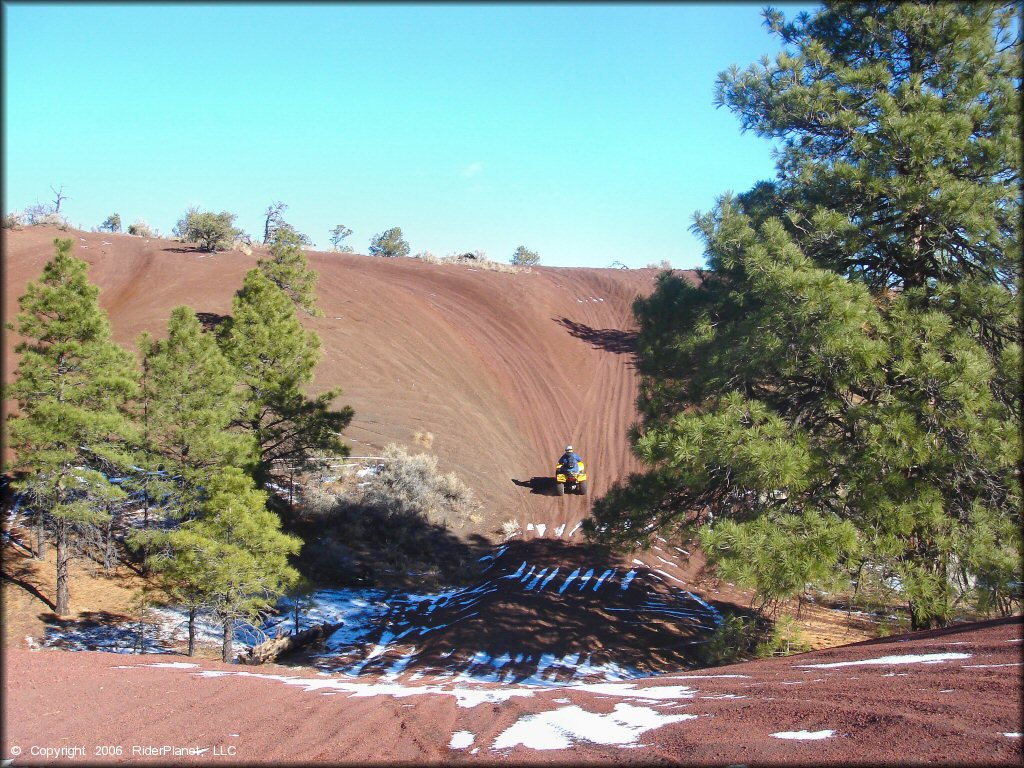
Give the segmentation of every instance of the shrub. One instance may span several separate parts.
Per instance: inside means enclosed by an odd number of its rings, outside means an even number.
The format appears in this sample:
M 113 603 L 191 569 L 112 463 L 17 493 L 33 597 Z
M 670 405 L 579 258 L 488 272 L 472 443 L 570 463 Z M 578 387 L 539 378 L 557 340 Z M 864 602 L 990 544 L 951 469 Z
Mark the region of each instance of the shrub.
M 25 209 L 24 216 L 26 223 L 30 226 L 54 226 L 66 231 L 69 227 L 67 220 L 56 211 L 53 207 L 39 204 L 35 204 Z
M 2 224 L 0 224 L 0 228 L 5 229 L 20 229 L 22 224 L 21 216 L 15 213 L 8 213 L 2 217 Z
M 199 244 L 202 249 L 212 252 L 221 249 L 229 248 L 238 236 L 243 235 L 242 230 L 237 229 L 233 226 L 236 215 L 226 211 L 217 214 L 212 212 L 203 212 L 194 207 L 187 210 L 185 214 L 179 219 L 174 228 L 174 233 L 185 241 Z
M 441 473 L 437 467 L 437 457 L 425 454 L 414 455 L 391 443 L 384 451 L 384 464 L 364 488 L 359 503 L 385 509 L 390 515 L 419 517 L 431 523 L 449 527 L 464 525 L 470 515 L 478 510 L 480 506 L 471 490 L 453 473 Z
M 477 561 L 466 544 L 449 532 L 453 526 L 483 520 L 478 512 L 481 508 L 470 489 L 453 473 L 439 472 L 435 456 L 413 455 L 404 449 L 390 444 L 384 451 L 384 461 L 375 472 L 354 487 L 355 476 L 341 481 L 333 487 L 346 486 L 348 491 L 333 492 L 324 481 L 306 484 L 302 499 L 304 518 L 313 536 L 302 555 L 320 578 L 332 571 L 350 581 L 357 575 L 365 584 L 368 580 L 380 584 L 406 583 L 413 577 L 461 582 L 472 577 Z M 343 556 L 343 561 L 331 567 L 331 558 Z
M 506 542 L 515 537 L 521 535 L 521 528 L 518 520 L 512 519 L 502 522 L 501 531 L 503 538 Z
M 518 266 L 533 266 L 539 264 L 539 256 L 537 252 L 528 249 L 523 245 L 519 245 L 515 251 L 511 259 L 512 264 Z
M 755 652 L 758 657 L 786 656 L 811 650 L 794 616 L 786 614 L 781 616 L 775 621 L 770 637 L 765 641 L 757 645 Z
M 716 666 L 734 663 L 752 658 L 760 636 L 762 632 L 754 619 L 734 614 L 725 616 L 701 651 L 702 661 L 709 666 Z
M 370 255 L 391 258 L 408 256 L 410 251 L 408 242 L 404 240 L 401 228 L 396 227 L 388 230 L 383 233 L 375 235 L 371 242 L 369 250 Z
M 137 219 L 133 224 L 129 225 L 127 232 L 130 235 L 148 238 L 156 237 L 159 235 L 142 219 Z

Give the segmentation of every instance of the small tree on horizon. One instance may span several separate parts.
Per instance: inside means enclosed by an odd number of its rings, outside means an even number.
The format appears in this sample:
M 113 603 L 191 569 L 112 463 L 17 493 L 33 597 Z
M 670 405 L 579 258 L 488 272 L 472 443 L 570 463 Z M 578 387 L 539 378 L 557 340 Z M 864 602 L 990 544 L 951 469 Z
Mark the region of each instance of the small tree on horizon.
M 120 233 L 122 224 L 121 219 L 118 213 L 114 213 L 107 217 L 107 218 L 99 227 L 100 231 L 107 231 L 113 233 Z
M 538 253 L 529 249 L 524 245 L 520 245 L 516 249 L 511 259 L 512 264 L 518 266 L 533 266 L 538 264 L 540 259 Z
M 408 242 L 404 239 L 401 228 L 395 227 L 374 236 L 369 247 L 369 255 L 388 258 L 404 257 L 409 255 L 410 249 Z
M 229 248 L 242 231 L 233 226 L 237 215 L 226 211 L 220 213 L 204 212 L 193 206 L 178 220 L 172 232 L 186 242 L 198 243 L 202 249 L 212 252 Z
M 341 224 L 337 224 L 330 232 L 330 239 L 333 249 L 338 252 L 353 252 L 352 246 L 342 244 L 343 240 L 352 234 L 352 230 Z

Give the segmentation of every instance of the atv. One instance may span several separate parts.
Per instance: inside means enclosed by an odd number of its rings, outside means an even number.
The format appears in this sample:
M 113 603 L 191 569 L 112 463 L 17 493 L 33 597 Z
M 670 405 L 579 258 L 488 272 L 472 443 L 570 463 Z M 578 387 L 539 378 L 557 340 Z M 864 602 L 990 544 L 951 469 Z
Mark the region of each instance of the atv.
M 580 495 L 586 495 L 587 491 L 587 477 L 584 461 L 579 461 L 575 472 L 571 472 L 563 464 L 559 464 L 556 468 L 555 482 L 557 494 L 560 496 L 568 492 L 576 493 Z

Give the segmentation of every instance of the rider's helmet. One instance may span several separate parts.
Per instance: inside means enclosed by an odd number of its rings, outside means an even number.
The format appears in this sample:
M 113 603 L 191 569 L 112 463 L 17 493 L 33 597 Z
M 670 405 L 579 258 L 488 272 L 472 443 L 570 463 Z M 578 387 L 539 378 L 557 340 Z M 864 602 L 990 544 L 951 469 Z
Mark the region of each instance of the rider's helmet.
M 572 445 L 570 445 L 572 444 L 566 445 L 565 450 L 566 453 L 570 453 L 574 450 Z

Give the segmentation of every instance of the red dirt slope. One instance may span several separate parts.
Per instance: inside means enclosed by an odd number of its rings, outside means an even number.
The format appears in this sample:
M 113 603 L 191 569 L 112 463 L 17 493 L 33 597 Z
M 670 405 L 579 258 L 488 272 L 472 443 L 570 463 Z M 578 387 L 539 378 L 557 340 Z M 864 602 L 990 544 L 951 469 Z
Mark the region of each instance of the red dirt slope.
M 132 762 L 240 764 L 445 762 L 608 763 L 907 765 L 918 764 L 1021 765 L 1021 621 L 1006 619 L 687 674 L 661 676 L 638 681 L 557 687 L 534 687 L 443 682 L 361 681 L 300 670 L 264 667 L 257 670 L 169 656 L 120 656 L 98 653 L 61 654 L 61 665 L 53 664 L 55 652 L 9 651 L 5 659 L 7 682 L 3 758 L 22 752 L 14 764 L 43 762 L 29 757 L 31 748 L 81 747 L 85 753 L 46 762 Z M 95 749 L 104 745 L 120 747 L 122 754 L 98 758 Z M 203 750 L 196 756 L 158 751 L 163 748 Z
M 324 354 L 313 389 L 344 388 L 340 401 L 355 408 L 355 420 L 345 435 L 356 456 L 377 454 L 388 441 L 412 446 L 415 432 L 430 432 L 443 469 L 457 471 L 487 505 L 487 516 L 474 532 L 491 535 L 504 519 L 517 518 L 525 532 L 529 523 L 572 527 L 588 513 L 590 500 L 577 497 L 560 499 L 530 492 L 530 478 L 549 476 L 565 442 L 572 442 L 591 467 L 593 496 L 636 467 L 625 436 L 634 416 L 636 381 L 631 365 L 632 300 L 652 289 L 657 270 L 566 269 L 542 268 L 511 274 L 460 265 L 432 264 L 412 259 L 388 260 L 348 254 L 310 253 L 310 264 L 320 273 L 319 298 L 325 317 L 304 320 L 324 341 Z M 17 312 L 16 300 L 53 254 L 53 237 L 72 237 L 76 255 L 90 262 L 90 279 L 101 287 L 100 302 L 110 315 L 116 340 L 129 348 L 143 330 L 163 335 L 171 307 L 184 303 L 201 313 L 229 314 L 232 295 L 261 253 L 228 252 L 211 255 L 174 241 L 29 227 L 20 231 L 3 230 L 5 321 Z M 11 377 L 14 334 L 6 334 L 4 379 Z

